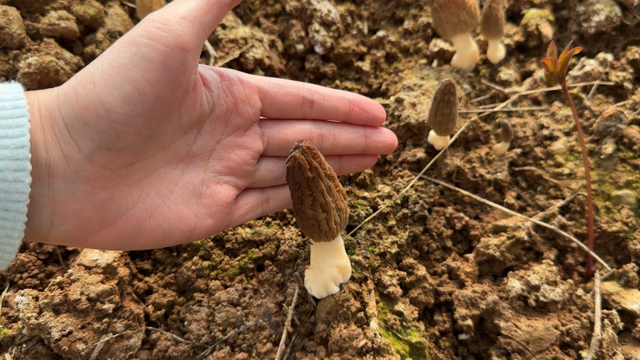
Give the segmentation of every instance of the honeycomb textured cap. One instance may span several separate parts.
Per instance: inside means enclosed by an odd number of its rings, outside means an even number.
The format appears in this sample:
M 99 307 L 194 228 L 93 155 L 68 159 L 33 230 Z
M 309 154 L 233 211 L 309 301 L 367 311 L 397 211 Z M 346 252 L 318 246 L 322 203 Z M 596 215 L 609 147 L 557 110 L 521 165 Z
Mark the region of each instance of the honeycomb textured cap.
M 504 33 L 505 17 L 504 8 L 504 0 L 487 0 L 482 10 L 480 24 L 480 33 L 487 39 L 499 39 L 503 37 Z
M 439 36 L 448 41 L 456 35 L 473 31 L 478 25 L 480 17 L 480 12 L 477 0 L 430 0 L 430 4 L 432 8 L 432 24 Z
M 334 170 L 329 166 L 324 157 L 312 143 L 304 139 L 296 142 L 291 151 L 286 161 L 286 179 L 289 185 L 292 198 L 294 216 L 302 232 L 316 242 L 329 242 L 334 240 L 346 226 L 348 222 L 349 212 L 347 204 L 347 193 L 340 183 Z
M 458 105 L 455 80 L 450 79 L 444 79 L 441 82 L 433 98 L 428 118 L 428 123 L 432 130 L 439 136 L 447 136 L 453 134 L 457 121 L 458 114 L 457 109 Z
M 513 131 L 511 126 L 508 120 L 504 119 L 500 121 L 501 130 L 500 137 L 500 141 L 503 143 L 508 143 L 512 141 L 513 137 Z

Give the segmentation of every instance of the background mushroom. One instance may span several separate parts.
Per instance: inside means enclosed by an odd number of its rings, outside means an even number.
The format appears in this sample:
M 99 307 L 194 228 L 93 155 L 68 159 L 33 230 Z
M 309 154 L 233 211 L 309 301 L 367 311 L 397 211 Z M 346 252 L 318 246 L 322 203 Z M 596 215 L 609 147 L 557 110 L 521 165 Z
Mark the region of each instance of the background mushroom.
M 427 140 L 436 150 L 440 150 L 449 144 L 450 136 L 454 131 L 457 123 L 458 105 L 455 80 L 450 79 L 445 79 L 441 81 L 432 101 L 428 117 L 428 123 L 431 128 Z
M 310 259 L 310 265 L 306 271 L 304 281 L 307 291 L 318 299 L 338 292 L 340 284 L 348 281 L 351 275 L 351 265 L 341 235 L 342 230 L 346 227 L 349 217 L 346 192 L 340 183 L 334 171 L 327 163 L 325 159 L 315 146 L 305 139 L 296 142 L 291 151 L 286 161 L 286 177 L 291 193 L 293 205 L 293 212 L 298 225 L 304 234 L 312 240 Z
M 501 130 L 500 137 L 500 143 L 494 145 L 493 150 L 495 155 L 498 156 L 505 154 L 508 149 L 513 138 L 513 132 L 510 123 L 506 118 L 500 121 Z
M 432 8 L 432 25 L 440 36 L 445 40 L 452 42 L 456 50 L 456 52 L 451 61 L 451 66 L 467 71 L 471 71 L 479 61 L 479 51 L 478 46 L 471 36 L 470 32 L 474 30 L 478 25 L 480 15 L 480 11 L 476 0 L 430 0 L 430 4 Z
M 487 58 L 491 63 L 496 64 L 503 60 L 506 54 L 506 49 L 501 40 L 504 34 L 505 16 L 504 9 L 503 11 L 504 0 L 487 0 L 482 10 L 480 25 L 480 31 L 483 37 L 488 41 Z

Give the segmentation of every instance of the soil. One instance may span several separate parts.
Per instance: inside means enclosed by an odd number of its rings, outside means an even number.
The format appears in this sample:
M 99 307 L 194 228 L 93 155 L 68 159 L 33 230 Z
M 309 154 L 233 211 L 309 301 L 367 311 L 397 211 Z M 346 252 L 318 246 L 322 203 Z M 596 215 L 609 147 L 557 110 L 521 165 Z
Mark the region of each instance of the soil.
M 425 0 L 284 0 L 247 0 L 235 9 L 209 38 L 217 57 L 203 51 L 201 60 L 255 74 L 293 79 L 361 93 L 379 101 L 388 110 L 387 126 L 398 134 L 400 147 L 370 170 L 340 178 L 349 195 L 350 217 L 348 233 L 379 209 L 380 213 L 344 240 L 353 266 L 353 277 L 337 294 L 317 302 L 298 284 L 309 261 L 309 243 L 300 232 L 290 211 L 283 211 L 193 243 L 166 249 L 125 253 L 25 244 L 15 262 L 1 277 L 0 350 L 6 359 L 263 359 L 274 359 L 283 331 L 288 328 L 287 359 L 584 359 L 592 339 L 595 317 L 592 279 L 585 280 L 585 252 L 560 234 L 481 203 L 461 193 L 420 178 L 410 190 L 400 193 L 438 152 L 428 145 L 426 120 L 435 88 L 444 77 L 458 81 L 461 113 L 457 129 L 469 123 L 457 140 L 425 174 L 504 206 L 553 225 L 585 242 L 587 235 L 583 167 L 571 113 L 559 90 L 516 95 L 520 91 L 547 88 L 540 63 L 550 39 L 585 47 L 571 64 L 570 83 L 605 81 L 570 89 L 585 130 L 592 167 L 596 209 L 596 252 L 616 271 L 602 281 L 602 337 L 596 359 L 640 359 L 640 208 L 640 2 L 633 0 L 507 1 L 506 59 L 495 67 L 484 58 L 472 73 L 463 73 L 448 66 L 454 48 L 435 34 Z M 0 81 L 18 79 L 30 90 L 60 85 L 93 60 L 138 22 L 133 8 L 125 2 L 102 0 L 0 0 Z M 491 149 L 499 137 L 499 121 L 508 117 L 516 135 L 506 156 L 496 158 Z M 511 98 L 509 110 L 481 115 L 476 110 L 490 109 Z M 291 324 L 285 323 L 296 287 L 301 288 Z M 484 55 L 487 43 L 476 35 Z

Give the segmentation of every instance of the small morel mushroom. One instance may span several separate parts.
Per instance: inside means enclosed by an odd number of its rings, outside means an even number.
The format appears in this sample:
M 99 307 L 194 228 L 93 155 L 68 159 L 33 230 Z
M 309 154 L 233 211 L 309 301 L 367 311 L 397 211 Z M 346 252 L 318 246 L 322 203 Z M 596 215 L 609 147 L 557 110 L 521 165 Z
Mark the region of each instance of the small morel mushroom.
M 491 63 L 496 64 L 503 60 L 506 55 L 506 49 L 501 40 L 504 34 L 505 16 L 503 5 L 504 0 L 487 0 L 482 10 L 480 25 L 480 32 L 484 38 L 488 41 L 487 58 Z
M 294 216 L 302 232 L 312 240 L 309 268 L 305 272 L 304 285 L 310 294 L 320 299 L 338 292 L 340 284 L 348 281 L 351 275 L 351 265 L 345 249 L 341 233 L 346 227 L 349 215 L 346 192 L 340 183 L 334 171 L 327 163 L 324 157 L 312 143 L 304 139 L 296 142 L 291 151 L 286 161 L 286 178 L 291 192 Z
M 451 134 L 453 134 L 456 126 L 458 113 L 458 105 L 455 80 L 450 79 L 445 79 L 441 81 L 432 101 L 428 117 L 428 124 L 431 128 L 427 140 L 436 150 L 440 150 L 449 144 Z
M 140 21 L 150 13 L 161 8 L 166 5 L 166 0 L 136 0 L 136 12 Z
M 495 156 L 501 156 L 506 153 L 508 149 L 513 138 L 513 132 L 510 123 L 506 118 L 500 121 L 501 130 L 500 137 L 500 143 L 494 145 L 493 149 Z
M 480 11 L 478 5 L 477 0 L 430 0 L 429 2 L 432 8 L 432 25 L 440 36 L 445 40 L 452 42 L 456 50 L 456 52 L 451 61 L 451 66 L 467 71 L 471 71 L 479 61 L 479 51 L 478 46 L 471 36 L 470 32 L 474 31 L 478 24 L 480 16 Z

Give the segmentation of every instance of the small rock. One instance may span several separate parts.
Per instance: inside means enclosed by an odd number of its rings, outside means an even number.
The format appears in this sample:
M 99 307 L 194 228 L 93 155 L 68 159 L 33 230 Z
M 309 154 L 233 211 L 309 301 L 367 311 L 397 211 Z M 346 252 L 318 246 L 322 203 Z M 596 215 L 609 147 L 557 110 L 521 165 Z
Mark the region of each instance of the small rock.
M 616 281 L 608 281 L 601 284 L 601 292 L 604 300 L 608 302 L 613 308 L 620 308 L 625 311 L 638 318 L 640 317 L 640 290 L 636 289 L 626 288 L 621 287 Z
M 0 5 L 0 48 L 17 49 L 21 48 L 26 45 L 28 39 L 24 23 L 19 11 L 15 8 L 10 6 Z
M 103 5 L 98 2 L 94 0 L 90 0 L 84 2 L 80 4 L 73 5 L 71 9 L 72 14 L 83 24 L 91 28 L 96 29 L 100 28 L 104 23 L 104 19 L 106 15 L 106 11 Z
M 80 35 L 80 31 L 78 26 L 76 23 L 76 18 L 67 11 L 61 10 L 51 12 L 43 18 L 40 24 L 41 33 L 46 36 L 57 38 L 63 38 L 72 40 L 78 38 Z
M 80 59 L 61 47 L 52 39 L 45 39 L 31 50 L 29 54 L 19 63 L 18 69 L 17 80 L 28 90 L 34 90 L 54 87 L 62 84 L 70 78 L 84 65 L 81 59 Z
M 604 111 L 595 122 L 594 134 L 599 138 L 601 138 L 609 136 L 614 138 L 618 138 L 622 134 L 623 130 L 623 126 L 627 119 L 627 118 L 623 110 L 615 107 L 613 107 Z
M 635 193 L 629 190 L 621 190 L 613 191 L 610 195 L 610 199 L 611 203 L 615 206 L 623 205 L 627 205 L 633 209 L 635 209 L 637 205 L 637 199 Z
M 581 1 L 576 7 L 577 18 L 579 23 L 574 24 L 578 31 L 586 35 L 593 35 L 599 33 L 610 32 L 622 22 L 622 12 L 617 3 L 613 0 L 587 0 L 585 1 Z

